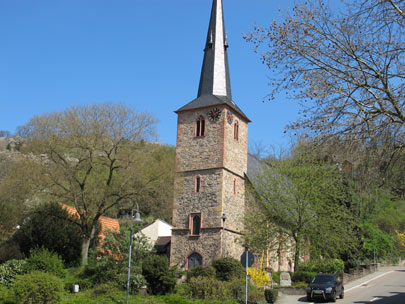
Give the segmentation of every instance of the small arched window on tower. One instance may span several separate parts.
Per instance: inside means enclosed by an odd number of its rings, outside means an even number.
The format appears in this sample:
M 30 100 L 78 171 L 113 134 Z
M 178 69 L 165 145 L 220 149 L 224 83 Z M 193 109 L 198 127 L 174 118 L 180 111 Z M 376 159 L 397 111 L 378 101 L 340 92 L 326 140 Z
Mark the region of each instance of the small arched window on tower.
M 205 120 L 203 116 L 201 116 L 197 119 L 196 124 L 196 133 L 195 131 L 196 137 L 201 137 L 205 136 Z
M 201 231 L 201 213 L 191 213 L 190 215 L 189 224 L 190 232 L 192 236 L 199 236 Z
M 187 269 L 191 269 L 195 267 L 203 265 L 202 264 L 202 256 L 199 254 L 195 252 L 188 256 L 187 261 Z
M 201 178 L 198 174 L 195 178 L 195 192 L 198 193 L 200 192 L 201 188 Z
M 234 139 L 237 140 L 239 139 L 239 125 L 237 120 L 234 124 Z
M 233 179 L 233 194 L 235 197 L 236 193 L 236 179 Z

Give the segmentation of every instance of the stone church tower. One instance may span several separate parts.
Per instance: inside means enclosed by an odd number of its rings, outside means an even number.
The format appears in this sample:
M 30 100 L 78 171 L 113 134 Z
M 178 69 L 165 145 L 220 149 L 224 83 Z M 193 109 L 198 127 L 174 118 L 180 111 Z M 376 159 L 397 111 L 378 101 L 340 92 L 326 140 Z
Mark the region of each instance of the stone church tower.
M 248 125 L 250 121 L 232 99 L 227 54 L 228 46 L 225 31 L 222 6 L 222 0 L 213 0 L 213 4 L 206 43 L 199 87 L 197 98 L 175 111 L 178 115 L 176 161 L 176 172 L 174 194 L 173 225 L 171 244 L 171 265 L 177 265 L 184 270 L 199 265 L 210 265 L 213 260 L 222 256 L 225 247 L 224 255 L 239 259 L 244 247 L 237 241 L 243 228 L 241 217 L 245 209 L 245 185 L 248 155 Z M 226 214 L 225 235 L 223 236 L 223 214 Z

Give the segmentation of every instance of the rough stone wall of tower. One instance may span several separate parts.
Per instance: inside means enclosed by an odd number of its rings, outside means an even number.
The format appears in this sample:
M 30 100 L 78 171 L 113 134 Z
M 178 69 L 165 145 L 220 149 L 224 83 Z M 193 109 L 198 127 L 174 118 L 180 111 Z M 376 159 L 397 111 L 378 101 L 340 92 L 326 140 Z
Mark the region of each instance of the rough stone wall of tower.
M 180 113 L 178 119 L 178 138 L 176 150 L 176 170 L 174 198 L 173 225 L 171 256 L 171 264 L 187 269 L 187 257 L 196 251 L 203 257 L 203 265 L 210 265 L 213 260 L 222 256 L 222 221 L 221 217 L 224 212 L 227 216 L 225 238 L 225 255 L 239 259 L 243 251 L 241 243 L 237 241 L 243 228 L 241 218 L 245 210 L 245 173 L 247 169 L 247 122 L 227 107 L 220 107 L 222 115 L 218 121 L 212 122 L 206 119 L 206 135 L 202 137 L 195 137 L 195 124 L 198 117 L 202 116 L 206 118 L 209 108 Z M 194 236 L 190 235 L 189 219 L 191 213 L 201 213 L 201 236 Z M 199 194 L 195 190 L 195 179 L 197 175 L 201 178 L 201 188 Z M 239 128 L 238 140 L 234 139 L 234 125 L 237 121 Z M 227 110 L 233 113 L 233 123 L 228 122 L 226 116 Z

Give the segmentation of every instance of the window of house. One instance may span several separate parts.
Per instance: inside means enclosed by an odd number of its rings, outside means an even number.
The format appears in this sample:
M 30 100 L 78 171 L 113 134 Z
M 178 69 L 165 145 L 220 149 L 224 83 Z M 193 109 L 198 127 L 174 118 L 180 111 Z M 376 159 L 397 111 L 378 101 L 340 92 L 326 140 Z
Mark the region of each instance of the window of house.
M 203 116 L 200 116 L 196 122 L 196 136 L 199 137 L 205 136 L 205 120 Z
M 234 127 L 234 139 L 237 140 L 239 139 L 239 126 L 238 122 L 235 122 Z
M 203 265 L 202 264 L 202 256 L 199 254 L 195 252 L 194 251 L 187 259 L 187 263 L 188 267 L 186 268 L 191 269 L 195 267 Z
M 201 227 L 201 213 L 191 213 L 190 216 L 189 224 L 190 230 L 192 236 L 196 236 L 200 235 Z
M 200 176 L 196 176 L 195 179 L 195 192 L 198 193 L 200 192 L 201 186 L 201 178 Z
M 233 195 L 236 195 L 236 179 L 234 179 L 233 182 Z

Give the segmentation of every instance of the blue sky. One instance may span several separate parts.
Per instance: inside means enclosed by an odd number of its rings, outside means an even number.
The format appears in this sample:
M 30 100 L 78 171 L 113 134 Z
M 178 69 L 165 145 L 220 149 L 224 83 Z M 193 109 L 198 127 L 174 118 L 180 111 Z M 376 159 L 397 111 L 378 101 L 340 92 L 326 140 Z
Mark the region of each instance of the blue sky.
M 48 0 L 0 0 L 0 129 L 14 132 L 17 126 L 25 124 L 32 116 L 54 111 L 60 111 L 72 105 L 99 103 L 107 101 L 123 102 L 140 111 L 149 111 L 160 121 L 157 126 L 160 141 L 165 144 L 175 145 L 177 117 L 174 111 L 195 98 L 197 93 L 205 41 L 212 1 L 208 0 Z M 268 82 L 269 71 L 260 61 L 258 55 L 253 52 L 253 46 L 243 40 L 242 33 L 252 30 L 255 22 L 261 25 L 268 25 L 273 18 L 277 18 L 279 8 L 286 9 L 294 2 L 289 0 L 223 0 L 227 35 L 233 99 L 252 121 L 249 127 L 249 144 L 285 146 L 290 142 L 283 134 L 284 126 L 297 118 L 298 107 L 293 101 L 285 100 L 281 97 L 275 102 L 262 102 L 269 91 Z

